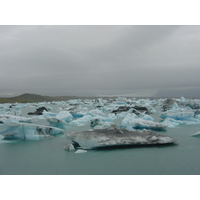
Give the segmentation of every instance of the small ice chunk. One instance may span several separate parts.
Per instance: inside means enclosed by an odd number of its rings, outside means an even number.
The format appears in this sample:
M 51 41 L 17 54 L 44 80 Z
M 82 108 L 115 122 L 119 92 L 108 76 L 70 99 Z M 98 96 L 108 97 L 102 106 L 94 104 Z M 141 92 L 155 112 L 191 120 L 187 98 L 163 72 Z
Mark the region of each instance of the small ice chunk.
M 69 143 L 71 144 L 67 144 L 64 148 L 65 150 L 69 150 L 70 151 L 75 150 L 74 146 L 72 145 L 74 144 Z
M 192 134 L 190 135 L 192 136 L 200 136 L 200 131 Z
M 74 153 L 86 153 L 88 151 L 84 150 L 78 150 Z

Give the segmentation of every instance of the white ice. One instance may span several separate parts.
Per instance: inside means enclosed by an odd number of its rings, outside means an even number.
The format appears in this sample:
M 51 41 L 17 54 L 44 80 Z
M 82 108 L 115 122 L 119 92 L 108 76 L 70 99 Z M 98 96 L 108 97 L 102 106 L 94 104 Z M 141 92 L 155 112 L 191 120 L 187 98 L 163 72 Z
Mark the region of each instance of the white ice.
M 122 127 L 125 127 L 129 129 L 131 128 L 140 129 L 144 129 L 161 130 L 165 130 L 166 126 L 163 124 L 156 122 L 151 121 L 149 120 L 145 120 L 141 118 L 137 118 L 136 116 L 128 114 L 122 121 L 121 124 Z
M 163 119 L 167 118 L 171 118 L 177 120 L 186 120 L 190 119 L 194 117 L 194 111 L 187 107 L 181 108 L 180 109 L 177 103 L 174 103 L 174 104 L 171 109 L 165 112 L 162 112 L 160 115 L 161 118 Z
M 59 120 L 63 120 L 67 122 L 68 122 L 72 121 L 73 117 L 70 113 L 71 112 L 65 111 L 61 111 L 54 117 Z
M 15 115 L 10 115 L 0 114 L 0 122 L 4 122 L 9 120 L 10 121 L 25 122 L 30 123 L 32 120 L 32 118 L 23 117 Z
M 82 149 L 75 151 L 75 153 L 86 153 L 88 151 L 84 150 L 80 150 Z

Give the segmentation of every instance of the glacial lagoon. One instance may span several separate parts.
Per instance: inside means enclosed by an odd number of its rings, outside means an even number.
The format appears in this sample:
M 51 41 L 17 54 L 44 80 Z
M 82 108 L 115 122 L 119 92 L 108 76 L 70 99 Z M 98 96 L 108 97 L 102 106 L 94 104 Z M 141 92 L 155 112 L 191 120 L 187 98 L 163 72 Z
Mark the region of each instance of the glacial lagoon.
M 162 107 L 166 103 L 166 99 L 152 99 L 118 98 L 110 100 L 108 99 L 104 100 L 100 99 L 96 101 L 92 99 L 84 100 L 79 99 L 73 101 L 32 103 L 20 104 L 1 104 L 1 115 L 9 114 L 29 118 L 31 118 L 31 122 L 25 122 L 45 126 L 54 125 L 51 120 L 46 120 L 49 115 L 54 117 L 64 110 L 69 110 L 69 107 L 79 107 L 79 114 L 82 113 L 79 117 L 69 119 L 69 117 L 60 114 L 60 120 L 65 120 L 63 131 L 68 132 L 80 132 L 95 129 L 95 127 L 91 127 L 91 120 L 97 118 L 101 120 L 96 126 L 98 129 L 110 127 L 114 124 L 117 126 L 123 126 L 123 128 L 135 130 L 134 125 L 134 119 L 142 119 L 160 123 L 166 125 L 166 131 L 151 130 L 158 134 L 171 137 L 177 140 L 177 144 L 173 145 L 149 146 L 139 146 L 119 148 L 93 149 L 89 149 L 82 153 L 76 153 L 77 150 L 65 150 L 66 145 L 70 142 L 67 138 L 65 134 L 59 134 L 51 137 L 22 139 L 5 139 L 1 133 L 0 138 L 0 174 L 3 175 L 200 175 L 200 161 L 199 157 L 200 147 L 200 136 L 193 137 L 190 135 L 200 131 L 200 126 L 198 108 L 199 100 L 190 100 L 182 98 L 176 100 L 165 112 Z M 134 107 L 135 105 L 146 106 L 151 113 L 146 114 L 141 111 L 139 115 L 135 116 L 130 107 Z M 28 115 L 29 112 L 33 112 L 41 106 L 49 107 L 48 111 L 43 112 L 43 115 Z M 113 111 L 121 106 L 126 106 L 130 109 L 118 112 L 113 115 Z M 3 120 L 0 130 L 2 129 L 7 120 Z M 7 119 L 14 123 L 22 123 L 12 119 Z M 88 115 L 93 117 L 85 117 L 85 120 L 76 121 Z M 61 123 L 56 126 L 60 127 Z

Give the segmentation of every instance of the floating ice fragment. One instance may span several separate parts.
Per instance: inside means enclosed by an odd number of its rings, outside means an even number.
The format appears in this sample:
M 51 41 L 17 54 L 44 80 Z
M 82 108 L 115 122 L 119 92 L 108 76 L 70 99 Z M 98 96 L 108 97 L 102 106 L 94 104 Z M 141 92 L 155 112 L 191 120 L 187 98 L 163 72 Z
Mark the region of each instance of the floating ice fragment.
M 195 137 L 197 136 L 200 136 L 200 131 L 192 134 L 190 135 Z
M 82 149 L 78 150 L 74 153 L 86 153 L 88 151 L 84 150 L 80 150 Z

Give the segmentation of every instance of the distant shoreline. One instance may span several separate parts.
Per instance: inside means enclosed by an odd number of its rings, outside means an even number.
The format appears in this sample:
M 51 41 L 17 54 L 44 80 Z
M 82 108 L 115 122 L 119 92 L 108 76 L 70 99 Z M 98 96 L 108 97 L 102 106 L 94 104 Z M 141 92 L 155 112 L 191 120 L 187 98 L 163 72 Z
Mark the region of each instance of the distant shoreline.
M 147 99 L 147 98 L 151 99 L 168 98 L 179 98 L 182 96 L 176 97 L 169 97 L 165 96 L 161 97 L 154 96 L 150 97 L 134 97 L 120 95 L 118 96 L 92 96 L 85 97 L 77 96 L 53 96 L 55 97 L 49 96 L 41 96 L 43 95 L 25 93 L 21 95 L 13 97 L 0 97 L 0 103 L 28 103 L 45 102 L 61 101 L 65 101 L 75 99 L 95 99 L 99 98 L 106 99 L 111 99 L 119 97 L 133 98 L 142 99 Z M 187 99 L 199 99 L 200 97 L 184 97 Z

